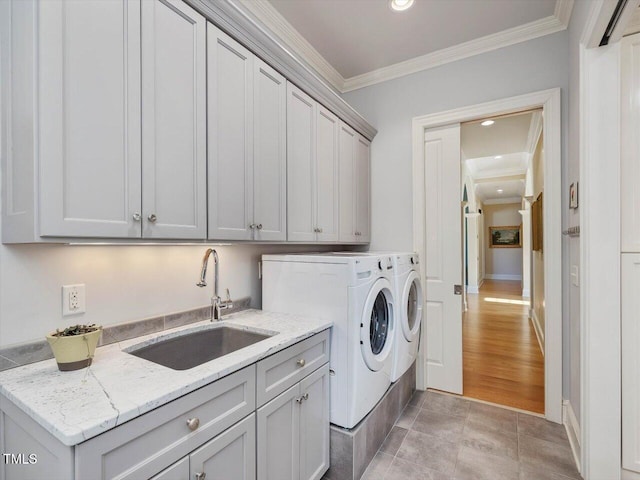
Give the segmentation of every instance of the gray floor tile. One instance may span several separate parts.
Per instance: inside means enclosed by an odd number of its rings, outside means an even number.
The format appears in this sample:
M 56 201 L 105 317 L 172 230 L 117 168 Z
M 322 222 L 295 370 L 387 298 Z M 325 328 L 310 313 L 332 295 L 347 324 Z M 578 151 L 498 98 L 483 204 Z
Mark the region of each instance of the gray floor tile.
M 568 445 L 568 439 L 564 425 L 553 423 L 541 418 L 530 415 L 518 413 L 518 433 L 557 443 L 564 445 Z
M 572 453 L 569 445 L 560 445 L 557 443 L 548 441 L 525 435 L 519 435 L 519 453 L 521 464 L 525 467 L 531 470 L 543 472 L 557 473 L 572 478 L 579 478 L 579 477 Z
M 387 471 L 385 480 L 449 480 L 452 478 L 449 475 L 400 459 L 396 457 Z
M 423 409 L 418 414 L 411 428 L 413 430 L 443 438 L 452 442 L 458 442 L 462 435 L 465 423 L 465 418 L 438 413 Z
M 415 406 L 407 405 L 399 418 L 396 423 L 396 426 L 401 427 L 407 429 L 411 428 L 417 416 L 420 411 L 420 408 Z
M 378 452 L 374 457 L 361 478 L 361 480 L 378 480 L 383 479 L 385 475 L 391 464 L 394 458 L 393 456 L 382 452 Z
M 454 480 L 517 480 L 519 473 L 519 463 L 515 460 L 469 448 L 463 446 L 460 450 L 457 460 L 456 468 L 454 476 Z
M 466 423 L 461 440 L 461 445 L 467 447 L 483 452 L 508 458 L 518 460 L 518 438 L 516 434 L 512 432 L 498 429 L 486 425 L 471 418 L 468 418 Z
M 456 416 L 461 416 L 466 418 L 470 409 L 470 401 L 450 395 L 446 395 L 433 392 L 427 392 L 425 399 L 421 408 L 438 412 Z
M 571 478 L 557 473 L 540 471 L 529 467 L 521 467 L 519 480 L 572 480 Z
M 400 447 L 407 433 L 407 429 L 396 426 L 394 426 L 387 436 L 384 442 L 380 448 L 380 451 L 391 455 L 395 455 Z
M 450 442 L 438 437 L 410 430 L 397 453 L 396 457 L 449 475 L 453 474 L 458 453 L 459 447 L 457 443 Z
M 408 405 L 420 408 L 422 405 L 426 396 L 427 392 L 425 391 L 416 390 L 408 403 Z
M 517 416 L 516 412 L 501 408 L 483 404 L 482 403 L 472 402 L 469 413 L 468 419 L 491 428 L 503 430 L 513 433 L 517 433 Z

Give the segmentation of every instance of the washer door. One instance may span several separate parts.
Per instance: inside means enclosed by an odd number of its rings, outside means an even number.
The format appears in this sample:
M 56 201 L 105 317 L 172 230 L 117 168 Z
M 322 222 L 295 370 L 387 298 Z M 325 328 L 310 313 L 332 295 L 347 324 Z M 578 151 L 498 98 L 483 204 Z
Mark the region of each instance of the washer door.
M 419 276 L 417 272 L 412 271 L 409 275 L 405 283 L 401 300 L 404 309 L 400 320 L 401 328 L 404 337 L 408 342 L 412 342 L 416 340 L 419 334 L 423 311 L 423 293 Z
M 366 364 L 370 370 L 375 371 L 381 370 L 391 353 L 395 323 L 394 316 L 392 288 L 391 283 L 385 279 L 378 279 L 371 289 L 366 300 L 360 325 L 360 339 L 362 355 Z

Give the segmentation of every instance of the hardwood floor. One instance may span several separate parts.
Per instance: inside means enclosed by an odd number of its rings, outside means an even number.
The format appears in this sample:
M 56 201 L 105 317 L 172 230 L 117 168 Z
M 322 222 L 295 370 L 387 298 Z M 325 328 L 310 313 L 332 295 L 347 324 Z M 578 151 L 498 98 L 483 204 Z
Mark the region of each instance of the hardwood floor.
M 516 303 L 529 300 L 522 298 L 520 282 L 508 281 L 485 280 L 478 294 L 468 294 L 468 310 L 463 317 L 463 392 L 464 396 L 538 413 L 544 413 L 544 362 L 533 327 L 528 317 L 529 306 Z

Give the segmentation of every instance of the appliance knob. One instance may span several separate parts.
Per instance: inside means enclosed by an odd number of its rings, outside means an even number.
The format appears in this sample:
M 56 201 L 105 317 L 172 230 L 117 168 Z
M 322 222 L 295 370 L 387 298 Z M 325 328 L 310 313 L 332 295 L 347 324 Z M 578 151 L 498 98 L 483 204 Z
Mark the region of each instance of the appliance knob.
M 383 270 L 382 261 L 379 261 L 378 264 L 379 270 Z

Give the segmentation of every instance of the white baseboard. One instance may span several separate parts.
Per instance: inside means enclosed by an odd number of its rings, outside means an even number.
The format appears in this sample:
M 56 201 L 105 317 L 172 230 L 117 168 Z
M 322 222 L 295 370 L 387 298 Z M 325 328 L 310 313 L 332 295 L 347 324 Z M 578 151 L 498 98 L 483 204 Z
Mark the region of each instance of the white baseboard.
M 640 480 L 640 473 L 639 473 L 624 469 L 621 469 L 621 480 Z
M 470 294 L 478 294 L 479 292 L 479 287 L 477 286 L 467 286 L 467 293 Z
M 531 313 L 530 318 L 531 319 L 542 354 L 544 356 L 545 352 L 544 343 L 545 342 L 544 337 L 544 333 L 542 329 L 538 318 L 536 314 L 534 309 L 531 309 Z
M 530 298 L 530 290 L 528 289 L 523 289 L 522 292 L 522 297 L 525 298 Z
M 523 280 L 521 275 L 501 274 L 485 274 L 485 278 L 487 279 L 498 280 L 506 280 L 519 281 Z
M 565 427 L 578 472 L 581 472 L 581 448 L 580 443 L 581 433 L 581 429 L 569 400 L 563 400 L 563 423 Z

